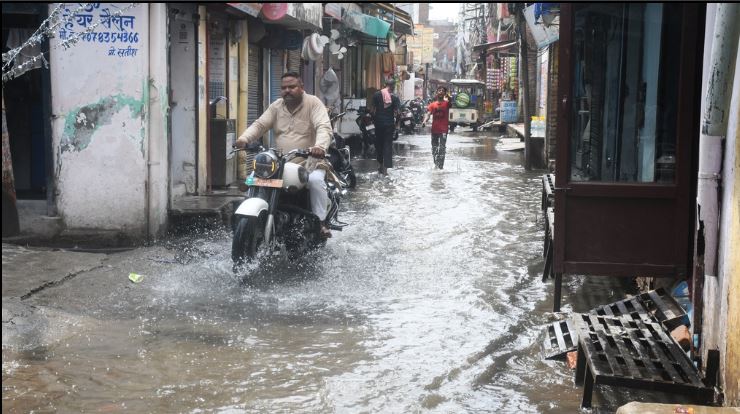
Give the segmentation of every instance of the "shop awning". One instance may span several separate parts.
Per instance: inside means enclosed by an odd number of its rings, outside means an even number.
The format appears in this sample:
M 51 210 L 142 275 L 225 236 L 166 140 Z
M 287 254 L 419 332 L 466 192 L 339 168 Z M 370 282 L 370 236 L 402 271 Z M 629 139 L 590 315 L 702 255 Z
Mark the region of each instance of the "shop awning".
M 475 51 L 498 52 L 503 52 L 508 51 L 517 46 L 518 42 L 517 40 L 505 40 L 507 41 L 493 42 L 487 43 L 474 46 L 473 49 Z
M 391 24 L 384 21 L 376 17 L 361 13 L 346 11 L 342 22 L 348 27 L 376 38 L 386 38 L 388 34 Z
M 272 24 L 277 24 L 297 29 L 316 30 L 322 30 L 323 7 L 321 3 L 263 3 L 262 6 L 260 16 L 264 22 Z
M 367 3 L 363 5 L 366 12 L 369 12 L 370 15 L 376 15 L 380 19 L 391 24 L 392 30 L 398 34 L 409 34 L 413 35 L 413 22 L 411 16 L 405 11 L 387 3 Z
M 343 8 L 341 3 L 326 3 L 324 6 L 324 13 L 327 15 L 332 17 L 338 21 L 342 21 L 342 14 Z

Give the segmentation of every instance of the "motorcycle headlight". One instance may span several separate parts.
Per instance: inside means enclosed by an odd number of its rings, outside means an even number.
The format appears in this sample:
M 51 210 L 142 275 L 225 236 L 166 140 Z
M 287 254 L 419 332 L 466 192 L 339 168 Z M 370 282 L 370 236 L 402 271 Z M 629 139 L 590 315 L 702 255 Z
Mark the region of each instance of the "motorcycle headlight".
M 277 157 L 269 152 L 263 152 L 256 155 L 253 162 L 253 168 L 255 176 L 266 179 L 271 177 L 277 173 Z

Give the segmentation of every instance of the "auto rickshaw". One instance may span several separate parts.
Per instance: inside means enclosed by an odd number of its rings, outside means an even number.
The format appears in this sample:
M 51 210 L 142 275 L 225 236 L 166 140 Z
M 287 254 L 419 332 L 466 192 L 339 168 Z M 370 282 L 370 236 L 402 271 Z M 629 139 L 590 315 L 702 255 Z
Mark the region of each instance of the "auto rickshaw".
M 485 83 L 471 79 L 454 79 L 449 81 L 450 93 L 452 100 L 452 106 L 449 112 L 449 129 L 452 133 L 457 126 L 470 126 L 475 132 L 482 123 L 481 115 L 484 111 L 484 99 Z

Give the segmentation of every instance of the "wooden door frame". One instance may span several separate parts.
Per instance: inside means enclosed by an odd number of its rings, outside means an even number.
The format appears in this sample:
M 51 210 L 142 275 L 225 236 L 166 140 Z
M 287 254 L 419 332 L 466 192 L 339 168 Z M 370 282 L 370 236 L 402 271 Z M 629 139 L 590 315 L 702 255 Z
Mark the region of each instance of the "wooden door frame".
M 573 40 L 574 10 L 581 5 L 563 3 L 561 7 L 559 60 L 557 126 L 557 163 L 555 185 L 555 210 L 554 269 L 557 285 L 562 274 L 584 274 L 618 276 L 687 276 L 691 275 L 695 202 L 697 165 L 697 138 L 699 130 L 701 76 L 705 5 L 695 4 L 683 4 L 681 45 L 676 133 L 676 161 L 675 182 L 668 184 L 655 183 L 597 182 L 571 182 L 571 148 L 573 75 L 575 64 L 573 60 Z M 567 210 L 569 197 L 654 199 L 667 201 L 674 200 L 676 238 L 672 239 L 676 265 L 635 263 L 581 262 L 568 261 L 566 256 Z

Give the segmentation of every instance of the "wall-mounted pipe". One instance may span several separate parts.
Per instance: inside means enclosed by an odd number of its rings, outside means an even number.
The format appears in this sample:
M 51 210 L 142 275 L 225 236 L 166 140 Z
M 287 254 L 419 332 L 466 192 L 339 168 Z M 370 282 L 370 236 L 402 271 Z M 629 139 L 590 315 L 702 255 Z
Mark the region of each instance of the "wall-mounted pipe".
M 704 98 L 699 141 L 699 158 L 697 186 L 694 263 L 692 298 L 695 308 L 692 326 L 695 335 L 701 339 L 702 354 L 718 347 L 719 319 L 717 313 L 719 309 L 718 256 L 720 212 L 720 199 L 722 191 L 721 179 L 725 137 L 727 133 L 733 82 L 739 35 L 737 21 L 740 21 L 740 7 L 733 3 L 724 3 L 711 6 L 716 8 L 716 16 L 711 34 L 712 43 L 709 61 L 705 66 L 707 84 Z
M 723 143 L 727 128 L 734 70 L 734 64 L 738 46 L 738 27 L 737 23 L 740 19 L 740 6 L 733 3 L 723 3 L 718 5 L 714 29 L 707 88 L 705 98 L 705 109 L 702 115 L 700 142 L 697 196 L 697 224 L 702 223 L 704 230 L 703 234 L 697 234 L 704 242 L 703 262 L 705 275 L 710 276 L 717 276 L 717 249 L 719 234 L 718 205 L 721 186 L 719 182 L 722 164 Z

